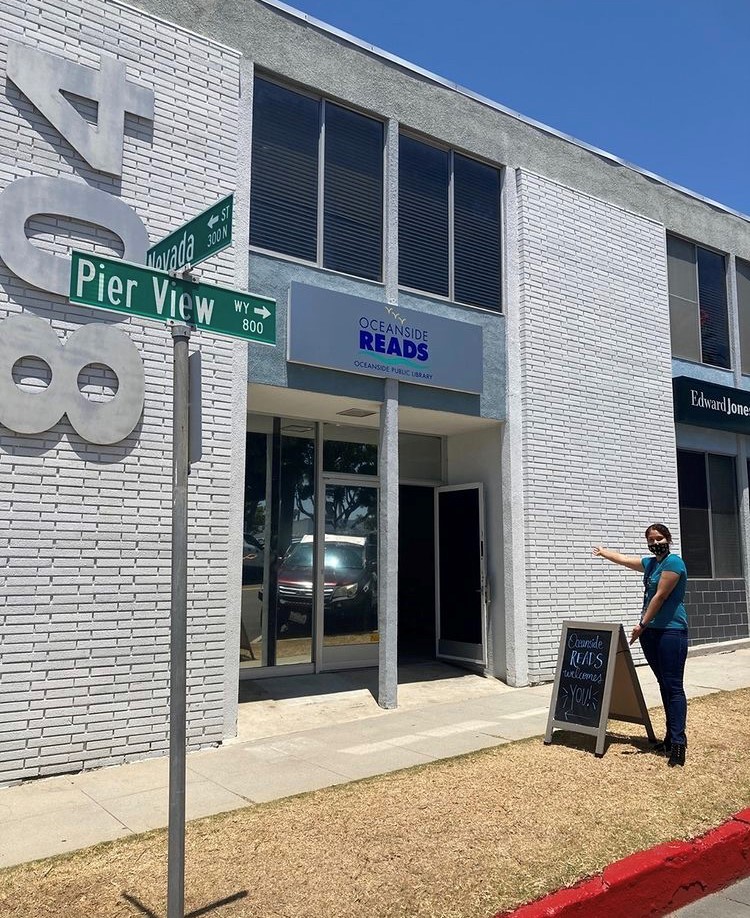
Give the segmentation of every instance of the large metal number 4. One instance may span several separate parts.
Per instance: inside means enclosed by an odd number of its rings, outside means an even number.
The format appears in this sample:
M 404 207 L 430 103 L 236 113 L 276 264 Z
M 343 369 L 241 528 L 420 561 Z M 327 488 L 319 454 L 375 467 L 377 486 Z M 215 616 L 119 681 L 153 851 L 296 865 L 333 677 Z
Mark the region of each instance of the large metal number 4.
M 7 75 L 50 122 L 95 169 L 118 176 L 122 174 L 124 115 L 128 112 L 152 121 L 154 117 L 154 95 L 151 89 L 128 80 L 124 63 L 108 55 L 101 54 L 99 71 L 63 59 L 55 55 L 12 41 L 9 45 Z M 88 124 L 64 96 L 63 92 L 96 101 L 98 105 L 97 125 Z

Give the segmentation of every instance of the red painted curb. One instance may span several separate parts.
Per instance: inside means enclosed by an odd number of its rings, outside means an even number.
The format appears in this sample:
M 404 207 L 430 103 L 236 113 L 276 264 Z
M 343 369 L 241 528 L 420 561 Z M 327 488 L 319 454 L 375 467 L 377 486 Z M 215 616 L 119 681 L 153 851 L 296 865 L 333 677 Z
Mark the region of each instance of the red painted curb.
M 688 842 L 669 842 L 630 856 L 609 865 L 601 874 L 584 880 L 572 887 L 559 890 L 540 899 L 511 910 L 498 913 L 493 918 L 661 918 L 673 911 L 750 875 L 750 808 L 736 814 L 720 826 Z

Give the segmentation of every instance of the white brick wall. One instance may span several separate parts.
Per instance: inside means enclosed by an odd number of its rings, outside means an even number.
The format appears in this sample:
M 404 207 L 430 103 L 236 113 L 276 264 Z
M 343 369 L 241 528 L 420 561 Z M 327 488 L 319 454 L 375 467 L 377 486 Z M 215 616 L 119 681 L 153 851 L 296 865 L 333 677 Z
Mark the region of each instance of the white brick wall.
M 46 434 L 20 436 L 0 426 L 0 783 L 164 753 L 167 749 L 170 565 L 171 466 L 171 341 L 167 327 L 70 305 L 64 299 L 29 287 L 0 263 L 0 318 L 26 310 L 49 321 L 62 341 L 81 324 L 105 321 L 127 331 L 146 364 L 146 400 L 141 422 L 125 442 L 107 448 L 84 443 L 64 419 Z M 122 198 L 140 214 L 153 242 L 235 188 L 239 59 L 233 52 L 116 3 L 103 0 L 0 0 L 3 26 L 0 35 L 0 193 L 12 180 L 29 175 L 61 176 L 90 184 Z M 232 341 L 196 333 L 190 347 L 201 346 L 204 372 L 204 459 L 190 477 L 189 644 L 189 733 L 192 747 L 222 739 L 228 543 L 229 537 Z M 96 68 L 101 49 L 127 62 L 128 77 L 154 88 L 155 123 L 127 115 L 122 179 L 95 172 L 5 77 L 8 37 Z M 64 254 L 71 242 L 58 225 L 42 219 L 34 244 Z M 232 285 L 234 257 L 227 251 L 200 268 L 204 279 Z M 87 227 L 75 246 L 111 252 L 113 235 Z
M 508 394 L 522 403 L 527 610 L 530 679 L 537 681 L 553 677 L 562 620 L 569 618 L 623 622 L 629 631 L 639 615 L 642 591 L 641 576 L 591 556 L 591 546 L 600 543 L 630 554 L 644 555 L 644 526 L 661 519 L 678 535 L 677 477 L 671 390 L 671 364 L 664 228 L 651 221 L 529 173 L 518 172 L 520 291 L 521 392 Z

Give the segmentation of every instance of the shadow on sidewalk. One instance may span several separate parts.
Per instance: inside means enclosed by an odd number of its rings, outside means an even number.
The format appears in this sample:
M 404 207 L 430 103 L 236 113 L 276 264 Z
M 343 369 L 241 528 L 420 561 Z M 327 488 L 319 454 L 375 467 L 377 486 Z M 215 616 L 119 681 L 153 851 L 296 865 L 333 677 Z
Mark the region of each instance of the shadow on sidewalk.
M 250 678 L 241 680 L 239 684 L 239 703 L 267 700 L 277 701 L 346 692 L 366 690 L 377 700 L 378 690 L 378 668 L 369 668 L 318 674 L 286 676 L 282 674 L 274 677 L 254 680 Z M 469 674 L 467 670 L 433 660 L 407 663 L 398 667 L 398 685 L 407 685 L 413 683 L 442 681 L 465 677 Z

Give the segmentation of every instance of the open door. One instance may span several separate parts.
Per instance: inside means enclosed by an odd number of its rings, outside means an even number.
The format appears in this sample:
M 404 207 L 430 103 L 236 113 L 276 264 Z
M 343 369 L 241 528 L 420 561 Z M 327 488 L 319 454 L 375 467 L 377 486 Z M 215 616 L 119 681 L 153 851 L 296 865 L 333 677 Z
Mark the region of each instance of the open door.
M 437 657 L 483 667 L 487 665 L 486 628 L 488 600 L 485 555 L 483 487 L 481 483 L 440 487 L 435 490 L 435 503 Z

